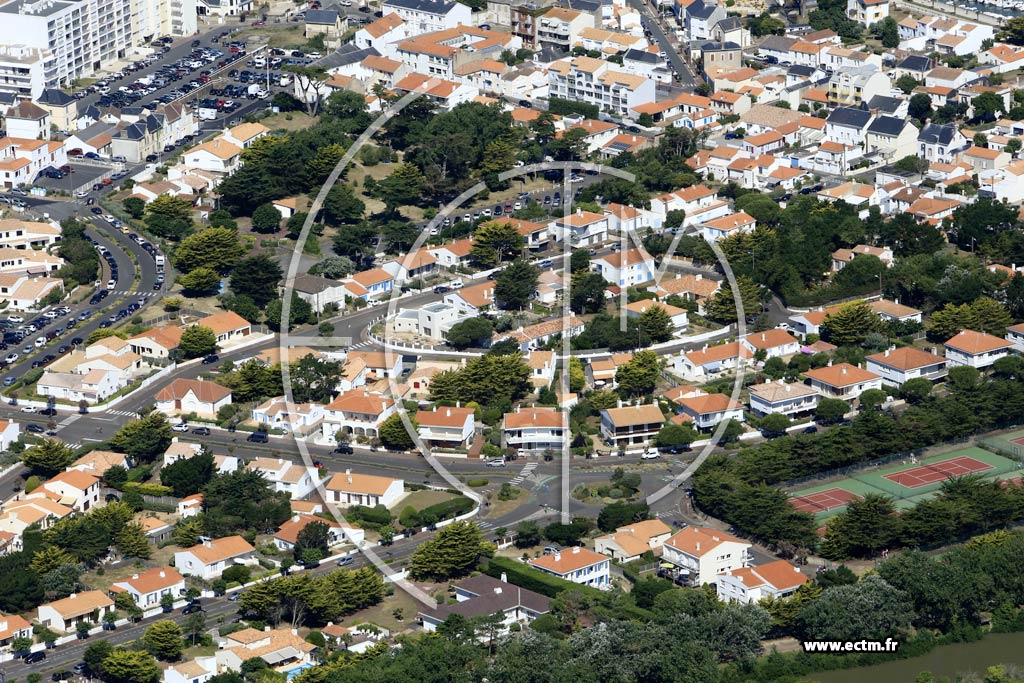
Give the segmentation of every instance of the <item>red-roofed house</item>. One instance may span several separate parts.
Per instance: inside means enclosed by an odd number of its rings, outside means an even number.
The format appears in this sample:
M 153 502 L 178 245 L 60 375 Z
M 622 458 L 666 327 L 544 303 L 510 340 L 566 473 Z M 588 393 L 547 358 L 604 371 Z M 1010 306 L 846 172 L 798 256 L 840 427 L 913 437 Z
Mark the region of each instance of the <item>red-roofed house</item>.
M 79 470 L 69 470 L 56 475 L 39 486 L 27 497 L 46 497 L 56 502 L 69 507 L 79 512 L 86 512 L 96 506 L 100 499 L 100 487 L 98 478 Z
M 997 360 L 1007 355 L 1012 349 L 1011 342 L 986 333 L 969 330 L 964 330 L 945 342 L 946 357 L 951 367 L 962 366 L 968 366 L 981 369 L 991 366 Z
M 810 386 L 826 397 L 850 401 L 856 398 L 865 391 L 873 389 L 881 389 L 881 376 L 848 363 L 840 363 L 820 368 L 809 370 L 803 374 L 810 382 Z
M 517 448 L 520 454 L 539 453 L 549 449 L 558 451 L 562 450 L 566 427 L 564 414 L 552 408 L 536 407 L 532 408 L 522 408 L 504 415 L 502 434 L 502 447 Z
M 186 589 L 184 579 L 180 573 L 171 567 L 156 567 L 140 573 L 133 574 L 131 578 L 111 584 L 111 592 L 127 592 L 139 607 L 145 609 L 159 605 L 163 595 L 169 594 L 176 598 L 184 594 Z
M 713 529 L 691 526 L 676 533 L 664 543 L 662 558 L 689 576 L 691 584 L 698 586 L 706 584 L 715 584 L 722 574 L 748 566 L 750 562 L 750 544 L 730 534 Z
M 713 346 L 706 346 L 699 350 L 682 353 L 675 362 L 675 369 L 687 380 L 703 380 L 735 371 L 742 360 L 752 358 L 753 354 L 744 346 L 738 342 L 732 342 Z
M 693 394 L 675 401 L 680 406 L 681 414 L 689 417 L 697 428 L 705 430 L 713 428 L 723 421 L 731 419 L 740 422 L 744 421 L 743 406 L 724 394 L 718 393 L 708 394 L 698 390 Z
M 156 393 L 155 397 L 157 410 L 167 415 L 186 414 L 194 412 L 201 417 L 215 417 L 220 408 L 231 403 L 231 390 L 209 381 L 178 378 Z
M 606 255 L 594 257 L 591 262 L 592 269 L 599 273 L 609 283 L 623 287 L 632 287 L 653 281 L 656 268 L 654 258 L 647 252 L 637 248 L 632 248 L 621 252 L 616 251 Z
M 329 442 L 335 441 L 338 434 L 360 436 L 375 438 L 380 424 L 397 410 L 394 400 L 379 394 L 360 389 L 353 389 L 342 393 L 326 406 L 322 427 L 323 438 Z
M 783 560 L 777 560 L 760 566 L 741 568 L 729 571 L 719 576 L 716 586 L 719 599 L 728 602 L 738 602 L 743 604 L 756 603 L 765 598 L 781 599 L 790 596 L 802 585 L 808 581 L 808 577 L 796 567 Z
M 947 374 L 947 359 L 913 347 L 909 346 L 896 349 L 888 349 L 883 352 L 871 355 L 866 357 L 866 369 L 880 375 L 884 384 L 900 387 L 908 380 L 922 377 L 934 381 L 939 380 Z
M 528 563 L 535 568 L 568 581 L 601 589 L 605 589 L 610 586 L 610 561 L 608 557 L 585 548 L 573 547 L 530 560 Z
M 475 431 L 474 412 L 472 408 L 445 406 L 439 407 L 435 406 L 431 411 L 421 410 L 417 412 L 416 421 L 420 437 L 432 446 L 449 447 L 467 447 L 472 440 Z
M 799 341 L 786 330 L 777 328 L 749 334 L 740 339 L 740 343 L 753 354 L 761 350 L 765 351 L 767 358 L 788 356 L 799 352 Z

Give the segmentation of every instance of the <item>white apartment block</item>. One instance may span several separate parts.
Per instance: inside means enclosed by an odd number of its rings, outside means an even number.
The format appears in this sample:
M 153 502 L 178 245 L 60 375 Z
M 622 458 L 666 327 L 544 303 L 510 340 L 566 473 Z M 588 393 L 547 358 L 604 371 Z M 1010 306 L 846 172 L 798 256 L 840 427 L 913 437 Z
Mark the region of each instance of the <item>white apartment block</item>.
M 36 0 L 13 0 L 0 5 L 0 45 L 21 47 L 52 56 L 51 68 L 43 58 L 47 87 L 68 86 L 77 78 L 90 75 L 99 69 L 127 56 L 133 46 L 140 45 L 161 34 L 190 35 L 196 31 L 196 0 Z
M 689 575 L 691 584 L 698 586 L 708 584 L 716 584 L 721 574 L 749 566 L 751 558 L 749 552 L 750 544 L 725 532 L 713 529 L 690 526 L 680 531 L 664 542 L 662 559 L 674 565 Z
M 655 82 L 648 78 L 611 69 L 608 62 L 588 57 L 578 57 L 554 62 L 549 66 L 549 96 L 592 104 L 619 116 L 627 116 L 632 108 L 655 100 Z
M 383 14 L 395 13 L 407 23 L 409 34 L 418 35 L 434 31 L 438 31 L 462 25 L 469 26 L 473 24 L 470 7 L 457 2 L 445 0 L 386 0 L 383 5 Z
M 10 92 L 36 100 L 41 97 L 48 83 L 55 82 L 56 60 L 48 50 L 20 45 L 1 45 L 0 50 L 0 91 Z

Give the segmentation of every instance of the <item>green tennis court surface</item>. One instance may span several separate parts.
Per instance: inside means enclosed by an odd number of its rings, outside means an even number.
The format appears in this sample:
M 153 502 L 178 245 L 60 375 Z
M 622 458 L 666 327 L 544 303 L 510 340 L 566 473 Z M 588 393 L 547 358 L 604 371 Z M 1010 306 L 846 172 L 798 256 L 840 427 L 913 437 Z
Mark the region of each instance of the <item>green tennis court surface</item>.
M 1022 476 L 1021 463 L 977 447 L 970 447 L 916 461 L 910 460 L 876 469 L 869 469 L 841 480 L 792 492 L 790 501 L 796 509 L 812 513 L 819 522 L 843 511 L 852 500 L 859 499 L 870 493 L 885 495 L 895 500 L 897 509 L 907 509 L 934 495 L 948 479 L 976 473 L 987 480 L 1004 479 L 1018 479 Z M 1020 437 L 1024 442 L 1024 429 Z

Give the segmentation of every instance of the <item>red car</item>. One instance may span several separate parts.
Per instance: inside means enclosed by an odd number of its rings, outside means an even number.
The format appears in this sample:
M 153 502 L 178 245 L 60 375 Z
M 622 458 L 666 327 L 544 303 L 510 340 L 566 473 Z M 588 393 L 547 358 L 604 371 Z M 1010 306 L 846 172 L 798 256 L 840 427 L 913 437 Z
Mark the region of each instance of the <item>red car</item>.
M 70 174 L 70 173 L 74 173 L 76 171 L 69 165 L 65 165 L 60 167 L 60 169 L 62 172 Z
M 67 154 L 69 156 L 77 157 L 82 156 L 85 154 L 81 148 L 76 148 L 68 151 Z

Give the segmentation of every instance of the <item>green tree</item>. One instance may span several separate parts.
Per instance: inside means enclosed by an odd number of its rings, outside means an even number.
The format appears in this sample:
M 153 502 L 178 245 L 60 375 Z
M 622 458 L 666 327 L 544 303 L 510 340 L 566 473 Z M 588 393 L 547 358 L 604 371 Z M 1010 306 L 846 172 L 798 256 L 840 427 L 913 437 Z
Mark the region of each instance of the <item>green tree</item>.
M 931 392 L 933 387 L 932 383 L 929 379 L 920 377 L 908 380 L 903 384 L 900 390 L 900 396 L 912 404 L 917 404 L 924 400 Z
M 778 413 L 772 413 L 761 419 L 760 426 L 763 431 L 772 435 L 780 435 L 785 433 L 792 424 L 792 421 L 785 415 Z
M 412 437 L 407 430 L 399 415 L 396 413 L 385 419 L 381 424 L 378 430 L 378 435 L 381 441 L 387 448 L 395 450 L 409 450 L 415 445 Z M 410 415 L 414 430 L 416 426 L 416 420 Z
M 351 274 L 356 270 L 354 264 L 350 258 L 342 256 L 336 256 L 334 257 L 329 257 L 317 263 L 309 269 L 309 274 L 321 275 L 327 278 L 336 279 L 340 279 Z
M 932 115 L 932 109 L 931 98 L 925 93 L 918 93 L 910 97 L 909 104 L 908 115 L 912 118 L 922 122 L 926 121 Z
M 381 200 L 384 201 L 388 212 L 393 214 L 399 206 L 414 205 L 420 200 L 426 181 L 422 172 L 414 163 L 402 163 L 392 173 L 377 183 L 376 192 Z
M 123 200 L 122 205 L 132 218 L 140 220 L 145 212 L 145 203 L 140 197 L 128 197 Z
M 508 258 L 514 258 L 521 253 L 525 245 L 525 240 L 512 223 L 504 221 L 491 221 L 480 226 L 474 233 L 474 241 L 471 249 L 470 256 L 475 265 L 482 268 L 492 268 Z
M 237 224 L 230 212 L 223 209 L 217 209 L 209 214 L 208 221 L 211 227 L 216 228 L 226 228 L 232 231 L 237 231 Z
M 652 305 L 639 315 L 639 328 L 643 335 L 652 343 L 666 342 L 672 338 L 674 327 L 671 318 L 663 306 L 657 305 Z
M 74 564 L 75 558 L 62 548 L 54 545 L 49 545 L 41 548 L 33 553 L 29 568 L 39 575 L 44 575 L 66 564 Z
M 998 40 L 1004 41 L 1016 45 L 1024 45 L 1024 17 L 1017 16 L 1015 17 L 1007 17 L 1001 24 L 996 36 Z
M 203 357 L 216 352 L 218 347 L 215 333 L 208 327 L 198 324 L 187 327 L 182 333 L 178 348 L 185 359 Z
M 570 284 L 570 307 L 573 312 L 580 314 L 598 313 L 605 307 L 605 294 L 608 284 L 599 273 L 586 270 L 582 270 L 573 274 Z
M 582 361 L 577 357 L 571 356 L 569 360 L 569 384 L 570 392 L 576 393 L 580 392 L 584 388 L 586 380 L 585 376 L 585 372 Z
M 446 334 L 446 342 L 455 349 L 464 349 L 470 347 L 484 345 L 491 337 L 493 333 L 493 325 L 488 318 L 475 317 L 464 320 L 452 326 Z
M 826 399 L 820 400 L 815 410 L 815 417 L 817 421 L 827 424 L 839 421 L 850 409 L 846 403 L 840 399 Z
M 577 248 L 572 251 L 570 259 L 570 269 L 573 274 L 580 272 L 587 271 L 590 266 L 590 254 L 588 249 L 584 248 Z
M 1005 105 L 1002 97 L 993 92 L 987 91 L 973 98 L 971 103 L 974 113 L 974 118 L 978 120 L 989 121 L 994 120 L 998 114 L 1005 111 Z
M 900 41 L 898 27 L 895 21 L 892 17 L 887 17 L 876 25 L 877 34 L 884 48 L 895 48 L 899 46 Z
M 697 440 L 698 435 L 690 424 L 680 425 L 668 423 L 659 430 L 654 443 L 660 448 L 681 447 L 687 447 L 692 443 Z
M 650 518 L 650 510 L 646 503 L 615 502 L 605 506 L 599 514 L 597 522 L 598 528 L 606 533 L 615 531 L 619 527 L 645 520 Z
M 181 286 L 185 295 L 191 297 L 199 297 L 214 294 L 219 290 L 221 282 L 220 277 L 217 272 L 211 269 L 203 267 L 199 267 L 188 272 L 178 278 L 178 282 Z
M 841 559 L 869 557 L 897 542 L 899 532 L 893 521 L 895 510 L 891 499 L 877 494 L 867 494 L 862 498 L 851 501 L 846 510 L 830 520 L 821 547 L 822 554 L 831 559 Z
M 299 325 L 315 322 L 315 315 L 311 304 L 299 296 L 297 292 L 292 291 L 289 313 L 289 330 Z M 281 299 L 272 299 L 265 308 L 266 319 L 267 325 L 276 331 L 280 330 L 282 325 L 283 303 Z
M 145 532 L 141 525 L 137 523 L 132 523 L 124 526 L 116 535 L 114 540 L 117 548 L 121 555 L 127 558 L 131 558 L 148 559 L 151 554 L 151 547 Z
M 912 76 L 908 74 L 904 74 L 896 80 L 894 85 L 901 90 L 904 94 L 908 95 L 921 83 Z
M 75 460 L 75 453 L 67 444 L 56 439 L 43 439 L 39 443 L 24 451 L 21 457 L 23 463 L 34 471 L 47 475 L 51 475 L 61 472 Z
M 860 344 L 868 334 L 877 329 L 879 325 L 878 317 L 866 301 L 854 301 L 842 305 L 836 312 L 827 314 L 822 326 L 822 337 L 829 342 L 839 346 Z
M 447 579 L 465 574 L 474 566 L 481 555 L 488 556 L 493 554 L 494 546 L 484 541 L 479 527 L 472 521 L 458 521 L 442 528 L 435 534 L 434 538 L 420 545 L 410 559 L 409 568 L 410 575 L 418 579 Z
M 183 629 L 185 634 L 189 639 L 192 646 L 196 646 L 197 642 L 204 632 L 206 627 L 206 616 L 204 611 L 197 611 L 186 616 L 183 622 Z
M 318 521 L 312 521 L 302 528 L 299 532 L 293 550 L 293 554 L 296 559 L 302 558 L 304 553 L 309 550 L 315 550 L 319 552 L 321 558 L 328 555 L 330 537 L 329 528 L 326 523 Z
M 199 268 L 206 268 L 223 275 L 228 274 L 244 255 L 245 250 L 240 241 L 236 231 L 227 227 L 211 227 L 184 238 L 174 251 L 174 263 L 180 271 L 187 273 Z
M 878 576 L 866 576 L 859 584 L 838 586 L 825 590 L 817 601 L 808 604 L 799 614 L 798 621 L 802 635 L 807 639 L 839 640 L 863 638 L 883 640 L 888 637 L 898 636 L 909 626 L 911 619 L 911 608 L 904 594 Z
M 722 323 L 736 322 L 737 318 L 736 306 L 731 286 L 723 286 L 711 297 L 706 306 L 707 317 Z M 762 287 L 746 276 L 740 275 L 737 279 L 741 301 L 746 316 L 752 316 L 761 312 L 761 306 L 764 294 Z
M 280 230 L 280 225 L 282 218 L 280 211 L 270 203 L 265 203 L 257 207 L 252 215 L 252 228 L 255 232 L 266 233 L 274 233 Z
M 362 219 L 365 211 L 365 203 L 357 197 L 350 186 L 342 183 L 336 183 L 328 193 L 323 205 L 323 219 L 328 225 L 336 226 L 356 223 Z
M 150 463 L 165 452 L 172 440 L 172 430 L 165 416 L 155 411 L 141 419 L 128 422 L 113 436 L 110 442 L 113 449 L 119 452 L 126 453 L 139 463 Z
M 660 361 L 655 351 L 645 350 L 636 353 L 630 361 L 622 365 L 617 369 L 615 378 L 619 391 L 631 396 L 637 396 L 653 393 L 661 368 Z
M 212 454 L 204 448 L 202 452 L 193 457 L 179 460 L 170 465 L 164 466 L 160 471 L 160 479 L 162 484 L 172 488 L 174 496 L 181 498 L 201 492 L 203 488 L 212 478 L 216 471 Z
M 283 275 L 280 265 L 269 254 L 259 253 L 252 256 L 245 258 L 238 262 L 230 280 L 230 289 L 237 295 L 249 296 L 257 307 L 264 308 L 273 299 L 277 297 L 277 288 Z
M 517 259 L 501 271 L 496 278 L 494 293 L 494 297 L 500 308 L 507 310 L 515 310 L 524 308 L 536 290 L 539 274 L 537 268 L 524 259 Z
M 131 650 L 118 648 L 113 650 L 103 660 L 101 667 L 105 675 L 103 679 L 109 683 L 158 683 L 161 679 L 161 669 L 150 653 L 145 651 Z
M 83 654 L 82 659 L 91 674 L 96 677 L 101 679 L 105 679 L 105 671 L 103 665 L 104 661 L 114 650 L 113 646 L 105 639 L 99 639 L 89 643 Z
M 532 521 L 523 521 L 517 525 L 515 533 L 515 546 L 518 548 L 526 548 L 533 547 L 540 544 L 543 539 L 541 530 L 538 524 Z

